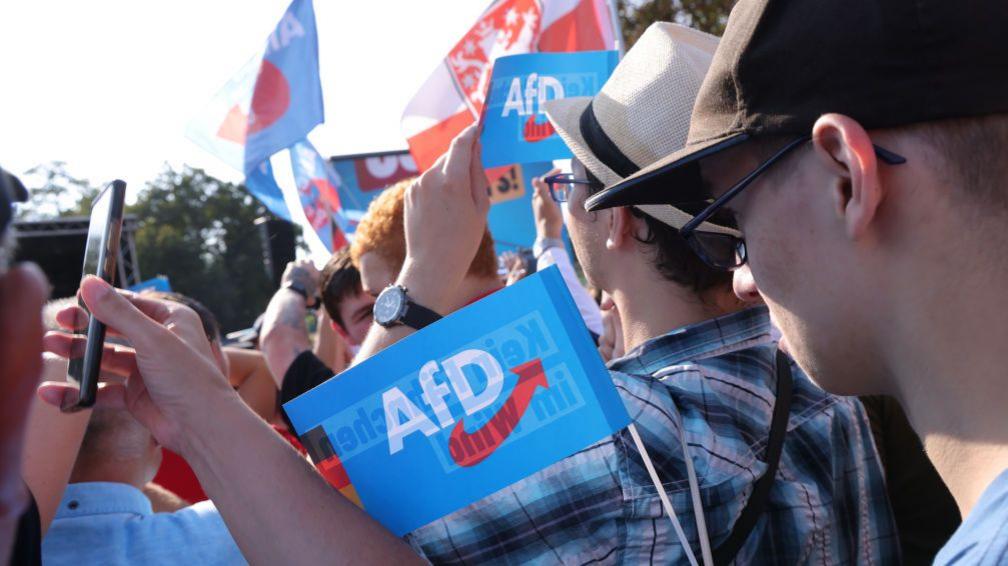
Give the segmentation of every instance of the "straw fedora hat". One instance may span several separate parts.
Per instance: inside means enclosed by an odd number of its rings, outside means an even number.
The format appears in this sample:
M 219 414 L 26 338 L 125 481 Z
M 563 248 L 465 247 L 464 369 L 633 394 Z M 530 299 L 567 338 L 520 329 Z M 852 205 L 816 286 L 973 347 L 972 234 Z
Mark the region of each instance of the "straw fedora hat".
M 596 96 L 557 99 L 546 102 L 543 109 L 559 135 L 586 169 L 607 186 L 611 185 L 683 147 L 686 141 L 694 102 L 718 44 L 716 37 L 681 25 L 659 22 L 651 25 L 624 57 Z M 678 230 L 693 216 L 671 205 L 637 205 L 640 210 Z M 698 229 L 705 231 L 739 235 L 739 231 L 705 222 Z

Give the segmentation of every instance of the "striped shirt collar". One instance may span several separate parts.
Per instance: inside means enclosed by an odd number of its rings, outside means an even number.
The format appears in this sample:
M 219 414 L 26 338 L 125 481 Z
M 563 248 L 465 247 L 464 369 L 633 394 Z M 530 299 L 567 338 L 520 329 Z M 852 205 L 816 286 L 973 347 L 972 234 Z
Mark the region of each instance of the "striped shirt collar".
M 678 361 L 703 359 L 774 340 L 772 334 L 773 330 L 768 310 L 765 306 L 758 306 L 680 328 L 647 341 L 627 353 L 623 357 L 610 361 L 608 365 L 610 370 L 639 375 L 651 375 Z

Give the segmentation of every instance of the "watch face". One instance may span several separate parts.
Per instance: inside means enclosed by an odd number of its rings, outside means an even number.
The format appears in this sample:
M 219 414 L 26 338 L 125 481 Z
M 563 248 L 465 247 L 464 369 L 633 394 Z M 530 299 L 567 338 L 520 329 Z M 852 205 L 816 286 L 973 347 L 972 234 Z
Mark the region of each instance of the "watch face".
M 394 287 L 389 287 L 380 294 L 374 305 L 374 319 L 380 324 L 390 323 L 396 320 L 400 315 L 404 299 L 404 294 L 401 289 Z

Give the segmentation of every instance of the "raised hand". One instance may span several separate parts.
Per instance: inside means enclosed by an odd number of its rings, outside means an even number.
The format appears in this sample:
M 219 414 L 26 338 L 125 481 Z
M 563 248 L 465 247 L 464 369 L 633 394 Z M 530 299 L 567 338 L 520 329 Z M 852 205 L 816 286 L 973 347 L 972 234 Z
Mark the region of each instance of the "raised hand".
M 207 406 L 208 399 L 239 400 L 214 363 L 210 347 L 197 315 L 185 305 L 117 291 L 100 279 L 88 276 L 82 283 L 80 294 L 91 313 L 107 325 L 109 333 L 125 337 L 136 349 L 106 344 L 102 359 L 102 369 L 125 378 L 125 383 L 104 385 L 99 392 L 99 406 L 124 406 L 140 422 L 147 427 L 161 444 L 183 454 L 194 435 L 186 435 L 186 427 L 195 417 L 194 408 Z M 43 341 L 46 351 L 69 358 L 83 354 L 85 337 L 63 332 L 49 332 Z M 73 386 L 65 383 L 45 383 L 39 389 L 39 395 L 46 402 L 59 406 L 64 395 L 77 393 Z M 87 313 L 73 305 L 60 312 L 56 320 L 66 329 L 79 328 L 87 324 Z M 193 404 L 191 396 L 198 396 L 204 402 Z
M 463 279 L 475 256 L 486 228 L 489 199 L 486 176 L 481 163 L 477 127 L 472 125 L 457 136 L 446 153 L 405 192 L 405 225 L 407 254 L 399 282 L 407 287 L 414 299 L 428 307 L 443 312 L 452 306 L 453 293 Z
M 541 177 L 532 178 L 532 183 L 534 190 L 532 205 L 538 238 L 546 238 L 557 239 L 561 238 L 563 223 L 563 216 L 559 204 L 555 202 L 544 179 L 549 176 L 559 173 L 560 169 L 553 169 Z

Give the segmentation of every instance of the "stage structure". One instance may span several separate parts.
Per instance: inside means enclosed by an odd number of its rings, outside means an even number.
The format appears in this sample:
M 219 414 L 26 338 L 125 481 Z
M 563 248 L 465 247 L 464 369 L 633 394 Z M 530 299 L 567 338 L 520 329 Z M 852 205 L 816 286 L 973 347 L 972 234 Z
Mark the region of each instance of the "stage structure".
M 89 221 L 89 217 L 66 217 L 46 220 L 17 221 L 12 225 L 17 241 L 15 256 L 16 261 L 31 261 L 39 265 L 53 286 L 52 298 L 74 296 L 79 285 Z M 138 226 L 137 217 L 127 214 L 124 219 L 117 265 L 116 287 L 126 288 L 142 281 L 138 263 L 134 237 Z

